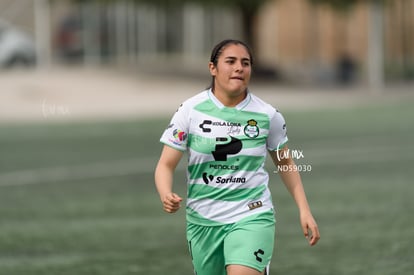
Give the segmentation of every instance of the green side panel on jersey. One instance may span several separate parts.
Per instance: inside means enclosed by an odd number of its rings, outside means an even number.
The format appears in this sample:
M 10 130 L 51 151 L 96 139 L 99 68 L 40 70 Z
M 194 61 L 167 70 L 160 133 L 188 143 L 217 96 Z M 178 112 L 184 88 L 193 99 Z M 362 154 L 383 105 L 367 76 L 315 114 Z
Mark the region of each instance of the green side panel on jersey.
M 188 166 L 188 171 L 190 175 L 190 179 L 194 179 L 201 178 L 203 173 L 207 171 L 211 171 L 212 168 L 217 165 L 226 165 L 229 167 L 233 166 L 234 167 L 238 167 L 237 171 L 257 171 L 263 164 L 265 160 L 265 156 L 236 156 L 238 157 L 228 158 L 226 162 L 220 162 L 214 161 L 197 164 L 192 165 Z M 222 175 L 230 173 L 224 169 Z M 220 174 L 215 174 L 218 175 Z
M 204 184 L 190 184 L 188 187 L 188 191 L 189 197 L 187 198 L 196 199 L 207 199 L 229 201 L 239 201 L 243 200 L 252 199 L 250 200 L 258 199 L 262 196 L 264 191 L 266 190 L 266 186 L 264 185 L 254 188 L 227 189 L 221 188 L 212 187 L 208 185 Z
M 225 107 L 222 109 L 217 108 L 215 104 L 209 99 L 201 103 L 194 107 L 194 109 L 207 115 L 218 118 L 216 119 L 232 122 L 238 122 L 242 124 L 242 125 L 246 125 L 248 120 L 253 119 L 259 122 L 257 126 L 264 129 L 269 129 L 270 125 L 270 121 L 269 116 L 265 113 L 245 111 L 243 110 L 238 110 L 234 108 L 229 108 Z

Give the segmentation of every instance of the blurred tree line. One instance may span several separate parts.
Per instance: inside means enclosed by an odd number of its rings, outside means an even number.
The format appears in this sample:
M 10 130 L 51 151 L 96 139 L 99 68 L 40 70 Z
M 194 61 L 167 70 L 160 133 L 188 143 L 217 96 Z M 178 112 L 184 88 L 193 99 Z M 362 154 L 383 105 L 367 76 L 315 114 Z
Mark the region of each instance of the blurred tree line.
M 387 0 L 306 0 L 311 4 L 316 6 L 321 5 L 325 5 L 331 7 L 332 9 L 345 16 L 350 13 L 355 6 L 364 2 L 369 8 L 369 21 L 368 54 L 367 70 L 368 82 L 375 90 L 380 90 L 384 83 L 384 40 L 383 12 L 386 5 L 393 1 Z M 257 47 L 255 37 L 255 23 L 260 10 L 269 0 L 228 0 L 224 1 L 220 0 L 129 0 L 137 4 L 144 4 L 156 6 L 164 8 L 168 10 L 178 6 L 182 6 L 189 3 L 195 3 L 205 7 L 226 7 L 238 12 L 241 16 L 243 39 L 255 50 Z M 73 0 L 71 1 L 79 3 L 94 2 L 109 3 L 122 2 L 118 0 Z M 345 36 L 343 39 L 347 39 Z
M 154 5 L 167 7 L 181 5 L 188 3 L 198 3 L 207 6 L 225 6 L 236 9 L 241 13 L 242 17 L 244 36 L 248 44 L 255 48 L 254 33 L 254 22 L 258 12 L 263 5 L 270 0 L 228 0 L 224 1 L 220 0 L 130 0 L 133 2 L 142 3 L 146 3 Z M 357 4 L 361 2 L 369 2 L 380 5 L 390 0 L 309 0 L 312 4 L 319 5 L 328 5 L 339 12 L 346 12 L 348 11 Z M 71 1 L 79 3 L 84 2 L 100 2 L 107 3 L 120 1 L 118 0 L 73 0 Z

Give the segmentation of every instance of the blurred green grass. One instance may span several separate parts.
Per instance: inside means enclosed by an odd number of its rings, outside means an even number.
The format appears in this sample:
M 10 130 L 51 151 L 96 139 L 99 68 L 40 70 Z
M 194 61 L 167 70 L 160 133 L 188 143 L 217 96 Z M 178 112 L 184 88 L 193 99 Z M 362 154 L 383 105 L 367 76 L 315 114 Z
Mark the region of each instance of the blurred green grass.
M 158 139 L 170 118 L 159 120 L 68 123 L 62 124 L 55 123 L 0 125 L 0 274 L 63 274 L 118 274 L 193 274 L 185 238 L 185 222 L 184 211 L 171 215 L 163 214 L 153 183 L 153 171 L 161 149 Z M 277 210 L 277 233 L 275 253 L 271 265 L 272 274 L 330 275 L 347 274 L 373 274 L 377 275 L 408 274 L 414 270 L 413 194 L 414 128 L 412 102 L 364 106 L 348 110 L 327 110 L 283 113 L 288 123 L 290 148 L 303 151 L 305 157 L 297 162 L 312 166 L 312 171 L 302 174 L 309 201 L 320 228 L 322 238 L 316 247 L 309 248 L 302 236 L 296 206 L 268 161 L 267 166 L 271 174 L 271 187 Z M 185 174 L 181 169 L 177 172 L 175 186 L 178 193 L 185 195 Z

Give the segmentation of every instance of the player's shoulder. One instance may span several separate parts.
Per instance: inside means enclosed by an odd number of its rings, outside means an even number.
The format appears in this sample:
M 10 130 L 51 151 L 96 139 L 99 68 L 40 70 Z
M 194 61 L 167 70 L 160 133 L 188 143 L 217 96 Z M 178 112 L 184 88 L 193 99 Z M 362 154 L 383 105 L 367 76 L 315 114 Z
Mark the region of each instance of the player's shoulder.
M 192 109 L 200 103 L 204 101 L 209 99 L 208 92 L 208 90 L 204 90 L 185 100 L 180 106 L 188 110 Z
M 270 117 L 272 117 L 278 114 L 279 113 L 280 114 L 277 108 L 274 106 L 265 101 L 259 97 L 252 93 L 250 93 L 251 100 L 248 106 L 250 110 L 261 110 L 259 111 L 266 114 Z

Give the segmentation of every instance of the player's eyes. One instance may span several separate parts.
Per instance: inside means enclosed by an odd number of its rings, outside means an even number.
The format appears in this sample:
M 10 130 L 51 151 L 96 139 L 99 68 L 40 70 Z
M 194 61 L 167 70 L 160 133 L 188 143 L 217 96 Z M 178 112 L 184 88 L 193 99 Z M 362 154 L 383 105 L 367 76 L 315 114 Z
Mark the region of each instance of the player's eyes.
M 241 64 L 243 67 L 247 67 L 251 66 L 250 60 L 241 60 Z M 235 59 L 226 59 L 225 62 L 226 64 L 233 65 L 237 62 L 239 62 Z

